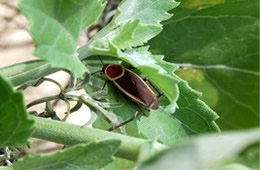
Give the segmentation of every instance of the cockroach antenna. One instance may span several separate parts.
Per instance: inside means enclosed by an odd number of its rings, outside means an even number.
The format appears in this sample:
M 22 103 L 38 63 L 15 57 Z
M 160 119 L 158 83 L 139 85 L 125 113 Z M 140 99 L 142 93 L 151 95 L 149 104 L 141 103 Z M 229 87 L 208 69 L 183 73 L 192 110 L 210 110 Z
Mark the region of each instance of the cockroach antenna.
M 99 60 L 101 61 L 102 65 L 104 65 L 104 64 L 100 56 L 98 55 Z

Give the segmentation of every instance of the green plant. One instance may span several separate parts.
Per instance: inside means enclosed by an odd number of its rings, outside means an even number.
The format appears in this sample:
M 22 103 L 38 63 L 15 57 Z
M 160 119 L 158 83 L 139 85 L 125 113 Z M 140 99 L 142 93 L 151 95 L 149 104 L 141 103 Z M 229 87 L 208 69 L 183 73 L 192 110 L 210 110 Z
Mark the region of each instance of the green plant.
M 44 60 L 35 60 L 0 68 L 0 146 L 2 150 L 1 160 L 12 164 L 7 168 L 18 169 L 121 169 L 137 167 L 139 169 L 234 169 L 259 168 L 259 129 L 252 129 L 245 131 L 220 133 L 220 128 L 224 131 L 254 128 L 259 125 L 259 26 L 258 1 L 234 0 L 197 1 L 183 0 L 181 4 L 172 0 L 125 0 L 121 2 L 112 20 L 85 45 L 77 50 L 77 41 L 81 32 L 91 25 L 101 14 L 105 7 L 105 3 L 100 0 L 84 1 L 85 0 L 57 1 L 47 0 L 43 1 L 21 0 L 19 7 L 30 22 L 30 31 L 34 39 L 36 47 L 34 55 Z M 150 111 L 148 116 L 141 116 L 126 125 L 121 131 L 123 135 L 113 132 L 105 131 L 110 127 L 128 119 L 140 111 L 138 106 L 110 85 L 105 88 L 108 96 L 97 99 L 104 91 L 95 91 L 96 88 L 101 88 L 105 82 L 104 77 L 93 73 L 103 68 L 97 56 L 101 56 L 105 63 L 120 63 L 126 66 L 135 67 L 134 71 L 141 76 L 149 79 L 163 94 L 159 101 L 160 109 Z M 60 87 L 60 94 L 37 100 L 26 106 L 29 107 L 39 103 L 46 103 L 46 112 L 33 116 L 27 113 L 22 96 L 22 91 L 14 90 L 15 85 L 21 90 L 31 86 L 35 86 L 45 81 L 50 81 L 59 86 L 59 82 L 43 77 L 60 70 L 68 71 L 71 76 L 70 84 L 64 89 Z M 82 105 L 87 105 L 98 117 L 93 124 L 93 128 L 82 127 L 66 123 L 61 120 L 52 120 L 57 118 L 49 104 L 53 99 L 62 99 L 68 106 L 65 119 Z M 72 146 L 51 155 L 43 155 L 27 156 L 15 162 L 9 162 L 19 147 L 27 144 L 29 137 L 33 137 Z M 78 96 L 69 92 L 85 88 L 86 95 Z M 70 107 L 69 101 L 74 101 L 78 103 L 74 108 Z M 52 118 L 53 119 L 40 118 L 39 116 Z M 98 80 L 98 87 L 94 82 Z M 217 111 L 218 116 L 211 108 Z

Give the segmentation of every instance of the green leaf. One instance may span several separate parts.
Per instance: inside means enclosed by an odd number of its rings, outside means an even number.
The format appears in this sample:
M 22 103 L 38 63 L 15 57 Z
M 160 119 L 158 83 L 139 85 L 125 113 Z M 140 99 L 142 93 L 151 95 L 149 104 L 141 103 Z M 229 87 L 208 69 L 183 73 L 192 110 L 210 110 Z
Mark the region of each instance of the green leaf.
M 203 102 L 199 100 L 200 94 L 190 88 L 186 82 L 182 81 L 179 83 L 180 91 L 180 96 L 177 102 L 177 108 L 174 114 L 170 114 L 161 110 L 151 111 L 149 117 L 141 117 L 139 121 L 137 121 L 138 131 L 149 139 L 158 140 L 167 145 L 171 145 L 193 134 L 197 134 L 213 132 L 219 132 L 219 129 L 215 121 L 218 117 L 216 113 L 212 110 Z
M 106 170 L 124 170 L 122 169 L 128 170 L 129 168 L 129 170 L 134 168 L 136 165 L 136 163 L 132 161 L 126 160 L 127 159 L 116 158 L 115 160 L 103 168 Z
M 13 90 L 12 86 L 0 75 L 0 133 L 0 147 L 7 146 L 20 146 L 26 144 L 28 139 L 31 135 L 32 134 L 34 121 L 30 118 L 26 111 L 23 100 L 23 96 L 22 93 Z
M 219 132 L 219 129 L 215 122 L 218 117 L 216 113 L 212 110 L 203 102 L 199 100 L 200 94 L 189 87 L 188 84 L 183 81 L 182 80 L 179 84 L 181 94 L 177 102 L 177 108 L 175 113 L 171 114 L 163 109 L 162 107 L 158 110 L 151 110 L 148 117 L 141 115 L 138 119 L 127 124 L 126 129 L 126 134 L 132 136 L 153 140 L 157 140 L 164 144 L 168 145 L 172 145 L 190 136 L 190 135 L 197 134 L 213 132 Z M 128 97 L 121 95 L 120 91 L 113 86 L 109 86 L 109 91 L 110 99 L 114 102 L 119 102 L 123 105 L 112 110 L 124 121 L 130 119 L 136 112 L 140 112 L 140 108 L 132 101 Z M 94 123 L 96 128 L 104 129 L 108 129 L 110 127 L 103 121 L 99 119 Z M 163 100 L 160 102 L 163 104 Z
M 144 162 L 140 165 L 138 169 L 143 170 L 147 169 L 151 170 L 156 169 L 188 169 L 192 170 L 203 169 L 217 169 L 222 166 L 223 163 L 234 160 L 238 154 L 247 147 L 259 141 L 259 129 L 253 129 L 255 130 L 246 131 L 230 132 L 217 135 L 211 135 L 199 136 L 190 140 L 183 142 L 172 147 L 172 148 L 160 153 L 154 157 Z
M 259 15 L 258 11 L 256 7 L 259 6 L 259 1 L 254 0 L 249 3 L 245 0 L 180 0 L 181 4 L 177 8 L 173 10 L 174 16 L 169 20 L 176 20 L 181 19 L 188 16 L 202 16 L 200 15 L 209 16 L 229 15 L 236 16 L 245 16 L 259 17 Z
M 148 43 L 151 45 L 151 51 L 155 53 L 160 53 L 165 55 L 165 60 L 175 63 L 181 66 L 181 70 L 178 72 L 179 76 L 188 81 L 193 88 L 202 92 L 202 99 L 220 115 L 218 122 L 221 129 L 231 129 L 246 128 L 255 126 L 259 126 L 259 37 L 259 24 L 258 11 L 259 1 L 254 0 L 249 3 L 245 0 L 230 0 L 225 3 L 204 9 L 196 9 L 192 16 L 186 16 L 182 18 L 173 19 L 165 23 L 163 32 Z M 182 9 L 182 15 L 183 15 L 186 9 Z M 187 8 L 186 12 L 190 15 L 189 10 Z
M 252 169 L 251 169 L 248 167 L 244 165 L 235 163 L 231 163 L 233 164 L 229 164 L 222 166 L 221 166 L 215 169 L 220 170 L 254 170 Z
M 179 95 L 179 90 L 177 84 L 179 80 L 173 72 L 178 68 L 176 65 L 163 61 L 163 56 L 156 55 L 152 55 L 148 50 L 148 47 L 141 47 L 143 48 L 134 49 L 130 49 L 123 52 L 119 50 L 117 50 L 118 57 L 123 60 L 129 63 L 136 68 L 142 72 L 149 80 L 155 84 L 168 99 L 170 101 L 171 105 L 175 105 L 175 103 Z M 169 111 L 172 113 L 176 110 L 172 109 Z
M 220 130 L 218 126 L 215 121 L 220 117 L 209 107 L 202 101 L 200 100 L 201 94 L 194 90 L 189 86 L 187 82 L 183 81 L 180 81 L 178 85 L 179 85 L 180 91 L 180 96 L 177 102 L 178 108 L 177 108 L 175 113 L 171 115 L 181 122 L 182 125 L 186 132 L 190 134 L 196 134 L 212 132 L 219 132 Z
M 130 64 L 135 67 L 144 74 L 166 95 L 170 102 L 170 104 L 167 109 L 172 113 L 174 110 L 175 103 L 178 97 L 179 92 L 177 87 L 178 79 L 173 73 L 177 68 L 177 66 L 163 61 L 163 56 L 154 56 L 148 51 L 148 47 L 137 48 L 133 49 L 130 47 L 135 47 L 141 45 L 159 33 L 162 29 L 160 22 L 169 18 L 172 16 L 166 12 L 180 4 L 172 0 L 161 1 L 157 0 L 134 1 L 130 0 L 126 0 L 121 2 L 115 15 L 112 21 L 95 36 L 93 38 L 87 45 L 80 50 L 80 58 L 84 58 L 87 53 L 100 55 L 113 56 L 118 58 Z M 123 52 L 122 49 L 126 49 Z
M 19 7 L 23 13 L 28 19 L 30 22 L 30 31 L 32 34 L 37 48 L 34 53 L 34 55 L 46 60 L 50 61 L 53 66 L 62 68 L 67 69 L 71 71 L 79 77 L 83 75 L 83 73 L 87 71 L 86 67 L 84 66 L 78 58 L 78 54 L 76 50 L 77 41 L 82 31 L 96 20 L 102 12 L 104 8 L 104 4 L 102 4 L 102 0 L 88 1 L 82 0 L 78 0 L 64 1 L 66 0 L 57 1 L 47 0 L 43 1 L 25 0 L 21 0 Z
M 112 157 L 115 153 L 121 142 L 117 140 L 109 140 L 107 141 L 103 141 L 95 143 L 95 142 L 87 144 L 80 144 L 60 151 L 51 155 L 44 155 L 28 156 L 12 165 L 14 169 L 100 169 L 111 162 L 112 162 L 113 158 Z
M 173 15 L 166 12 L 176 7 L 179 3 L 172 0 L 166 0 L 162 1 L 158 0 L 147 0 L 143 1 L 135 0 L 126 0 L 121 2 L 115 15 L 112 21 L 94 37 L 89 45 L 89 51 L 95 52 L 100 51 L 109 51 L 110 42 L 112 43 L 120 49 L 125 49 L 142 45 L 149 40 L 161 32 L 162 28 L 161 21 L 168 19 Z
M 239 155 L 233 162 L 238 163 L 239 163 L 253 169 L 259 169 L 260 167 L 260 161 L 259 163 L 260 157 L 259 149 L 260 144 L 259 146 L 260 142 L 256 143 L 247 147 L 247 148 L 242 151 Z
M 186 133 L 179 121 L 170 116 L 170 114 L 166 112 L 161 109 L 157 110 L 151 110 L 148 117 L 142 115 L 134 121 L 127 124 L 125 128 L 126 135 L 153 140 L 157 140 L 164 144 L 170 145 L 174 143 L 183 138 L 187 137 Z M 140 112 L 140 107 L 132 101 L 128 97 L 124 95 L 114 86 L 109 85 L 109 95 L 112 102 L 120 102 L 122 106 L 111 109 L 120 117 L 122 122 L 127 120 L 134 116 L 135 112 Z M 94 125 L 95 128 L 108 129 L 109 125 L 105 121 L 101 119 L 97 119 Z
M 169 113 L 173 113 L 175 110 L 176 101 L 177 101 L 179 94 L 179 90 L 177 84 L 179 81 L 179 79 L 173 72 L 178 68 L 177 65 L 163 61 L 163 56 L 159 55 L 153 55 L 148 51 L 148 47 L 143 47 L 125 50 L 126 51 L 122 51 L 113 44 L 110 44 L 110 49 L 113 54 L 118 58 L 130 64 L 141 72 L 145 78 L 149 79 L 156 87 L 158 87 L 161 92 L 166 96 L 170 103 L 165 108 Z
M 207 1 L 201 0 L 195 0 L 197 1 L 191 0 L 181 0 L 181 4 L 182 4 L 178 10 L 177 10 L 173 12 L 177 14 L 171 19 L 175 20 L 186 16 L 188 15 L 199 16 L 205 15 L 203 16 L 217 16 L 224 15 L 229 16 L 227 15 L 238 16 L 244 16 L 259 17 L 258 8 L 257 8 L 259 5 L 259 1 L 255 0 L 251 0 L 249 4 L 248 1 L 244 0 L 205 0 Z M 197 4 L 192 4 L 193 2 L 197 2 Z M 182 16 L 178 16 L 181 14 L 186 14 Z M 187 11 L 192 13 L 187 14 Z
M 182 140 L 192 134 L 192 133 L 186 131 L 181 122 L 177 119 L 166 112 L 161 110 L 157 110 L 155 111 L 151 111 L 149 117 L 142 116 L 141 118 L 136 121 L 136 125 L 138 129 L 138 133 L 145 136 L 147 138 L 151 140 L 157 140 L 164 144 L 168 145 L 172 145 Z
M 218 132 L 219 129 L 215 122 L 218 117 L 214 111 L 213 111 L 201 101 L 199 99 L 200 95 L 192 89 L 175 75 L 173 73 L 177 66 L 163 61 L 161 56 L 152 55 L 148 52 L 146 47 L 141 48 L 125 50 L 124 53 L 117 49 L 116 48 L 119 57 L 123 60 L 129 63 L 146 75 L 164 94 L 171 103 L 163 101 L 160 102 L 161 107 L 157 111 L 152 110 L 149 117 L 142 116 L 135 122 L 129 124 L 126 130 L 128 135 L 143 137 L 153 140 L 158 140 L 164 144 L 171 145 L 182 139 L 194 134 L 213 132 Z M 119 107 L 112 109 L 124 121 L 130 119 L 135 113 L 140 111 L 140 108 L 130 100 L 120 95 L 120 91 L 114 88 L 110 88 L 109 94 L 112 102 L 119 102 L 123 104 Z M 107 129 L 107 126 L 102 126 L 99 119 L 95 127 L 103 128 Z M 179 97 L 179 89 L 177 85 L 178 84 L 182 91 L 182 95 Z M 176 100 L 179 107 L 175 113 Z M 169 107 L 173 107 L 170 111 Z

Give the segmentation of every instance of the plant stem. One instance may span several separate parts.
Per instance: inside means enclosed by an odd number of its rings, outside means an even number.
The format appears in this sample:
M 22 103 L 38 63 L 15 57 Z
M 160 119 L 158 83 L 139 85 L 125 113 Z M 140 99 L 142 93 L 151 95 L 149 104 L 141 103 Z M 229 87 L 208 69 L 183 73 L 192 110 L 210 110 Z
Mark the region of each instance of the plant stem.
M 50 101 L 52 100 L 59 99 L 59 95 L 54 95 L 52 96 L 44 97 L 36 100 L 30 103 L 26 106 L 27 108 L 27 109 L 35 105 Z
M 33 61 L 28 61 L 0 68 L 0 73 L 6 77 L 7 77 L 9 81 L 11 81 L 14 86 L 17 86 L 25 83 L 31 81 L 36 80 L 42 77 L 55 72 L 59 70 L 59 69 L 51 67 L 51 64 L 45 61 L 39 60 L 31 60 Z
M 32 136 L 38 138 L 68 145 L 74 145 L 76 144 L 90 142 L 114 139 L 120 140 L 122 142 L 116 155 L 117 156 L 126 159 L 136 161 L 138 157 L 140 151 L 143 145 L 148 143 L 149 141 L 142 139 L 132 137 L 106 131 L 97 129 L 80 126 L 74 125 L 59 121 L 37 117 L 35 117 L 35 128 L 34 132 Z M 154 153 L 164 150 L 166 146 L 155 142 L 154 147 Z

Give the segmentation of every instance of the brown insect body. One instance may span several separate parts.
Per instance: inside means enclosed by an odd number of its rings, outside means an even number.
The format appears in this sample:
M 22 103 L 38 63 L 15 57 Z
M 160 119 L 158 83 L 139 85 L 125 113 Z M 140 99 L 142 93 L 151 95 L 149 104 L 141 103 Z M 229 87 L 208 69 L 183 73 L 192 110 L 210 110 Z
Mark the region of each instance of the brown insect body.
M 135 73 L 128 69 L 127 69 L 120 65 L 114 64 L 105 64 L 102 69 L 102 70 L 108 79 L 114 83 L 120 90 L 134 101 L 145 106 L 155 110 L 159 108 L 159 105 L 157 97 L 151 89 L 144 81 L 144 80 Z

